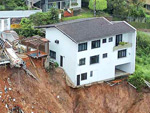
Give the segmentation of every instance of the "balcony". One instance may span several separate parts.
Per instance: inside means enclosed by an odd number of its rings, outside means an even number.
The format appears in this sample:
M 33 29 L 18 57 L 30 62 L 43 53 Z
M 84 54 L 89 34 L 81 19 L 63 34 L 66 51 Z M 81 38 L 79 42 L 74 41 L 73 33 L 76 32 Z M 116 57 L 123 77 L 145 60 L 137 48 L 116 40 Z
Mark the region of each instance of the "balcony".
M 119 45 L 114 47 L 113 50 L 113 51 L 121 49 L 128 48 L 132 47 L 132 43 L 126 42 L 120 42 Z

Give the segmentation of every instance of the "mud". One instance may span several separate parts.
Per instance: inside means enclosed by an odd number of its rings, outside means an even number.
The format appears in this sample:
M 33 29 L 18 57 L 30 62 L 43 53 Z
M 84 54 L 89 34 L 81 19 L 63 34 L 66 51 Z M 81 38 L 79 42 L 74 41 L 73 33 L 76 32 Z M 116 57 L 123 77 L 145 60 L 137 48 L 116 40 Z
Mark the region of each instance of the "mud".
M 2 67 L 0 67 L 0 92 L 2 92 L 0 100 L 0 113 L 6 113 L 15 106 L 19 106 L 25 113 L 32 113 L 30 112 L 39 113 L 50 113 L 48 112 L 55 113 L 150 113 L 150 93 L 139 93 L 125 82 L 115 86 L 111 87 L 105 83 L 94 85 L 88 87 L 76 89 L 71 88 L 66 85 L 64 73 L 62 69 L 58 68 L 54 71 L 50 73 L 46 73 L 44 69 L 41 65 L 41 61 L 37 61 L 33 60 L 36 66 L 35 67 L 30 64 L 28 66 L 29 70 L 38 78 L 38 81 L 29 76 L 27 76 L 25 72 L 21 69 L 13 68 L 13 69 Z M 7 86 L 7 92 L 3 89 Z M 7 105 L 8 108 L 6 108 L 6 103 Z

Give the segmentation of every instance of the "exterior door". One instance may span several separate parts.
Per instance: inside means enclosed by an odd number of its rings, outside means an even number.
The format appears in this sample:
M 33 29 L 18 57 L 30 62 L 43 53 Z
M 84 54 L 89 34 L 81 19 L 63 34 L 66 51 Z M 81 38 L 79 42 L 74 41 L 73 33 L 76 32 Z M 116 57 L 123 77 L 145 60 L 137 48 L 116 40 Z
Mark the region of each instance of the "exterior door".
M 121 41 L 122 43 L 122 34 L 118 35 L 116 35 L 116 46 L 118 46 Z
M 63 67 L 63 56 L 60 56 L 60 66 Z
M 77 75 L 77 85 L 80 85 L 80 75 Z

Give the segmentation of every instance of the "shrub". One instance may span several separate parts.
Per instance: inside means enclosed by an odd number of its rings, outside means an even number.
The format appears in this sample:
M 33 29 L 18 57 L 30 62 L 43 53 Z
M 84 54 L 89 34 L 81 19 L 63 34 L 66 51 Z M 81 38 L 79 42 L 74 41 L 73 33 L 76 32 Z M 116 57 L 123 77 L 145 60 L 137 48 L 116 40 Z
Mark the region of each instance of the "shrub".
M 135 75 L 130 76 L 128 80 L 128 81 L 134 85 L 137 89 L 139 91 L 141 91 L 142 88 L 146 86 L 145 85 L 144 81 L 145 77 L 143 76 L 143 72 L 141 71 L 137 71 L 133 74 Z
M 59 65 L 57 62 L 54 62 L 54 65 L 56 68 L 60 66 Z
M 1 11 L 5 10 L 5 6 L 1 5 L 0 6 L 0 11 Z
M 128 43 L 126 42 L 119 42 L 119 45 L 123 45 L 122 46 Z

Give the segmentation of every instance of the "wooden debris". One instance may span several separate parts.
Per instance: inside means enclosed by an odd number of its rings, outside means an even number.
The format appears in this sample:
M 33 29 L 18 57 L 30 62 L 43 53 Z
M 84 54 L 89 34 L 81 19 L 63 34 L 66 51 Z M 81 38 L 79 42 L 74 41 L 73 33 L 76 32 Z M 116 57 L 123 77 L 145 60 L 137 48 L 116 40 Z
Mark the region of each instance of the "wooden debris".
M 150 82 L 149 82 L 145 80 L 144 79 L 145 84 L 150 88 Z
M 136 89 L 136 87 L 132 84 L 129 82 L 128 83 L 129 85 Z

